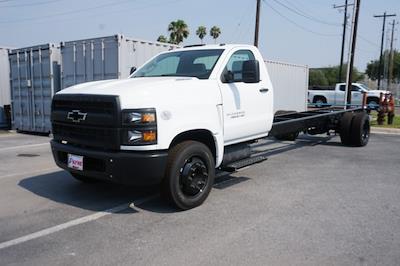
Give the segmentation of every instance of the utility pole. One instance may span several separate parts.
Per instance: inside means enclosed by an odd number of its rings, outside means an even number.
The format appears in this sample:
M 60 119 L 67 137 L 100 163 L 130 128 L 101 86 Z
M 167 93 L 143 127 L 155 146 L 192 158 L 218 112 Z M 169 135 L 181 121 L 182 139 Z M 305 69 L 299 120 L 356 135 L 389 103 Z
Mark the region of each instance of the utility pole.
M 388 15 L 385 11 L 383 15 L 374 15 L 375 18 L 379 18 L 383 17 L 383 22 L 382 33 L 381 44 L 380 57 L 379 61 L 378 78 L 378 90 L 380 90 L 382 74 L 383 53 L 383 49 L 384 41 L 385 30 L 386 18 L 388 17 L 392 17 L 396 16 L 396 14 L 392 14 Z
M 393 77 L 394 58 L 394 52 L 393 48 L 394 36 L 395 27 L 396 23 L 394 19 L 393 21 L 390 25 L 392 26 L 391 39 L 390 49 L 389 66 L 389 72 L 388 89 L 391 90 L 391 84 Z
M 354 4 L 348 4 L 348 0 L 345 0 L 345 4 L 339 6 L 335 5 L 332 7 L 336 9 L 339 8 L 343 8 L 344 6 L 344 14 L 343 29 L 342 44 L 341 51 L 340 64 L 338 78 L 338 83 L 342 82 L 343 64 L 344 56 L 345 42 L 346 36 L 347 22 L 348 18 L 347 11 L 347 7 L 352 5 Z
M 352 79 L 355 49 L 356 49 L 356 44 L 358 25 L 359 12 L 360 8 L 360 4 L 361 0 L 355 0 L 354 5 L 353 15 L 352 22 L 351 36 L 350 38 L 351 48 L 349 52 L 349 58 L 347 68 L 346 86 L 345 101 L 345 109 L 346 109 L 351 106 L 351 99 L 352 83 Z
M 256 17 L 255 27 L 254 42 L 254 46 L 258 47 L 259 31 L 259 24 L 260 14 L 261 4 L 261 0 L 257 0 Z

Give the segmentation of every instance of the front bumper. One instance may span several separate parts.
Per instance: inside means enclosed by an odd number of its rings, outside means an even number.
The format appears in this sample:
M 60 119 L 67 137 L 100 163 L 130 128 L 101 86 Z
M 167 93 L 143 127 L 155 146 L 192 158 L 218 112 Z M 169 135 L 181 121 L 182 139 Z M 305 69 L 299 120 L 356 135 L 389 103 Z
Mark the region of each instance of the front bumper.
M 55 161 L 58 166 L 70 172 L 93 178 L 112 181 L 112 182 L 130 185 L 153 185 L 161 183 L 164 174 L 167 161 L 168 151 L 105 151 L 86 148 L 82 148 L 62 143 L 52 140 L 51 145 L 53 156 Z M 68 154 L 71 154 L 83 156 L 83 171 L 75 170 L 67 167 Z

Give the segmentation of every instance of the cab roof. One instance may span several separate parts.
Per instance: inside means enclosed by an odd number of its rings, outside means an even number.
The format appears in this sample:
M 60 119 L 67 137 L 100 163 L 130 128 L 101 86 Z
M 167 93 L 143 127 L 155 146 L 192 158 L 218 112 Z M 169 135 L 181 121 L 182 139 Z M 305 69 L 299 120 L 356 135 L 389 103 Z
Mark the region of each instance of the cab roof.
M 249 47 L 247 48 L 254 47 L 254 46 L 246 44 L 209 44 L 205 45 L 197 44 L 195 45 L 189 45 L 182 48 L 175 49 L 172 51 L 179 51 L 196 50 L 200 50 L 219 49 L 230 50 L 230 49 L 239 47 L 243 48 L 244 47 Z

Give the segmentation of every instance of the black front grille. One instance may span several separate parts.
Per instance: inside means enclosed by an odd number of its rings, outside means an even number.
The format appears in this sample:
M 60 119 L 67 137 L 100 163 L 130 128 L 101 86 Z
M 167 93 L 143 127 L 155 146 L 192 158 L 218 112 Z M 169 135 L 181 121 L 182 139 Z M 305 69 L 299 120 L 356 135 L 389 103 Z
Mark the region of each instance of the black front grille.
M 119 100 L 117 96 L 88 95 L 76 94 L 70 94 L 66 95 L 60 94 L 54 96 L 52 104 L 52 115 L 51 115 L 54 139 L 60 141 L 64 140 L 71 144 L 106 149 L 118 149 L 120 144 L 120 131 L 119 127 L 120 123 L 120 111 Z M 70 119 L 71 113 L 78 110 L 80 114 L 85 114 L 84 119 L 75 120 Z
M 55 99 L 53 102 L 53 109 L 56 110 L 63 110 L 68 111 L 72 109 L 76 109 L 83 108 L 86 110 L 84 111 L 93 112 L 98 112 L 108 114 L 114 114 L 115 111 L 113 102 L 92 101 L 82 100 L 77 101 L 75 98 L 75 100 L 71 99 Z

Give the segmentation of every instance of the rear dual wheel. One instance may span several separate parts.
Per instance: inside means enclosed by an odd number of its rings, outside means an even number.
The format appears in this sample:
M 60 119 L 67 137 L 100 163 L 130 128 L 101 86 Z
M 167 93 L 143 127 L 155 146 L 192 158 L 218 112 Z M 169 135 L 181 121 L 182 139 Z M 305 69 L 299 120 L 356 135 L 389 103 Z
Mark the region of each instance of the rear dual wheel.
M 169 154 L 168 159 L 165 176 L 163 182 L 163 193 L 166 198 L 178 208 L 184 210 L 190 209 L 198 206 L 202 204 L 208 196 L 214 183 L 215 169 L 215 164 L 213 156 L 209 148 L 205 145 L 199 142 L 193 141 L 185 141 L 172 148 Z
M 354 113 L 348 112 L 343 115 L 341 119 L 340 126 L 340 135 L 341 141 L 343 145 L 359 147 L 365 146 L 368 143 L 370 134 L 370 128 L 369 117 L 366 113 L 362 112 L 358 113 Z

